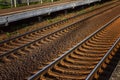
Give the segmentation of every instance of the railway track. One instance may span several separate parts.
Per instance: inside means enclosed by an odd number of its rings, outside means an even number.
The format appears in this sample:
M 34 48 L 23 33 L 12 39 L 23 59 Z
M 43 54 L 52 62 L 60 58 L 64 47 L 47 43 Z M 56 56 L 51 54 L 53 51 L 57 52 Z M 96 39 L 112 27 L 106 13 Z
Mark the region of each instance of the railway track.
M 81 80 L 90 80 L 94 78 L 94 79 L 98 79 L 99 77 L 99 73 L 102 73 L 104 68 L 108 67 L 107 66 L 107 64 L 109 64 L 111 59 L 112 59 L 115 54 L 117 50 L 120 46 L 120 29 L 119 27 L 120 15 L 119 15 L 105 25 L 99 29 L 82 41 L 68 51 L 66 52 L 58 58 L 45 67 L 43 68 L 34 75 L 27 79 L 30 80 L 35 80 L 42 79 L 49 80 L 53 79 L 68 80 L 76 79 Z
M 84 18 L 81 20 L 79 20 L 79 19 L 81 15 L 77 15 L 70 18 L 66 19 L 62 21 L 57 22 L 44 27 L 30 32 L 28 32 L 24 34 L 8 40 L 6 40 L 0 43 L 0 57 L 1 61 L 3 61 L 7 60 L 6 58 L 10 56 L 15 57 L 16 55 L 14 54 L 26 54 L 22 52 L 26 51 L 30 51 L 28 50 L 33 49 L 36 47 L 34 46 L 38 46 L 43 43 L 46 43 L 47 40 L 48 42 L 52 40 L 53 39 L 55 39 L 61 35 L 63 35 L 65 33 L 69 32 L 69 31 L 74 29 L 80 26 L 75 26 L 77 25 L 81 22 L 86 20 L 94 16 L 98 15 L 102 12 L 106 11 L 119 5 L 119 3 L 118 3 L 116 4 L 115 4 L 111 6 L 109 6 L 110 4 L 104 6 L 96 9 L 89 12 L 88 13 L 92 12 L 92 11 L 95 13 L 90 16 L 87 16 L 84 20 Z M 107 8 L 103 9 L 102 10 L 97 12 L 98 11 L 94 12 L 94 11 L 98 9 L 102 8 L 105 7 Z M 68 25 L 69 23 L 73 23 L 72 24 Z M 114 3 L 116 3 L 115 1 Z M 64 27 L 65 26 L 67 27 Z

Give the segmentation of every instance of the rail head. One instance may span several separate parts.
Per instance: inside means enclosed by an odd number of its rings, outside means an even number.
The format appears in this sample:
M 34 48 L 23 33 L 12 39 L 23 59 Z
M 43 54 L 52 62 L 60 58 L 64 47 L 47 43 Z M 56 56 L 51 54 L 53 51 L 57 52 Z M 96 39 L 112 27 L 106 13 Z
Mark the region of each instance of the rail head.
M 87 77 L 85 80 L 92 80 L 94 76 L 95 72 L 96 74 L 98 70 L 101 66 L 103 62 L 104 63 L 107 58 L 112 51 L 115 47 L 120 41 L 120 37 L 119 37 L 108 51 L 104 56 L 98 63 L 95 67 Z
M 59 62 L 59 60 L 60 60 L 74 50 L 79 46 L 89 39 L 97 33 L 99 32 L 112 23 L 117 19 L 120 17 L 120 15 L 114 18 L 109 22 L 96 31 L 94 32 L 83 40 L 72 48 L 68 51 L 67 51 L 59 57 L 49 64 L 42 69 L 37 72 L 37 73 L 27 79 L 30 80 L 35 80 L 35 79 L 39 78 L 39 77 L 43 72 L 44 74 L 44 70 L 45 71 L 52 67 L 55 63 Z M 87 79 L 86 78 L 86 80 L 87 80 Z

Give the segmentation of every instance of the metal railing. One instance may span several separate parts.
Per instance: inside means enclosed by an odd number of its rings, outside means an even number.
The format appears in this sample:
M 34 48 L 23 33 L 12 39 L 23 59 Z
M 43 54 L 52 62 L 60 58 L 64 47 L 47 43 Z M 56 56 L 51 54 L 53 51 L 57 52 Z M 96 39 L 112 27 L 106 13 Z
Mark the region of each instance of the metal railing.
M 52 2 L 59 1 L 61 0 L 0 0 L 0 5 L 2 5 L 6 6 L 6 5 L 12 8 L 12 7 L 16 7 L 24 5 L 28 5 L 29 6 L 31 4 L 41 3 L 42 4 L 48 2 Z

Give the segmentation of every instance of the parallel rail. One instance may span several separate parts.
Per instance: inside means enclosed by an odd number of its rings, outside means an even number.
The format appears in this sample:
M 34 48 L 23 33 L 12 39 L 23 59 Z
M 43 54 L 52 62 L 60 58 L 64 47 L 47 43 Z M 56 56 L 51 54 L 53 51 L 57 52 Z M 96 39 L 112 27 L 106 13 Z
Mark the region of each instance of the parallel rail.
M 120 42 L 120 38 L 118 38 L 111 48 L 109 50 L 105 55 L 99 62 L 96 66 L 87 77 L 86 80 L 98 79 L 100 72 L 100 68 L 102 71 L 103 67 L 104 69 L 103 64 L 105 65 L 107 61 L 108 59 L 109 61 L 109 55 L 110 57 L 111 53 L 114 49 L 119 43 Z
M 19 37 L 32 33 L 36 32 L 40 30 L 48 28 L 53 25 L 57 25 L 63 22 L 74 18 L 85 14 L 88 13 L 89 13 L 101 8 L 106 7 L 113 4 L 117 2 L 120 2 L 118 1 L 111 3 L 97 8 L 92 10 L 85 13 L 79 14 L 66 19 L 59 21 L 56 22 L 48 25 L 47 26 L 43 26 L 43 27 L 29 32 L 27 32 L 16 37 L 11 38 L 3 41 L 0 41 L 0 45 L 12 40 L 13 40 Z M 116 5 L 107 9 L 108 10 L 119 5 L 120 4 Z M 105 11 L 104 9 L 103 13 Z M 100 14 L 99 12 L 98 14 Z
M 35 43 L 36 42 L 41 41 L 39 40 L 45 39 L 45 38 L 58 33 L 65 30 L 66 29 L 73 28 L 74 25 L 79 24 L 79 23 L 84 21 L 90 18 L 100 14 L 102 12 L 98 12 L 100 13 L 97 13 L 84 19 L 73 23 L 68 26 L 65 27 L 61 29 L 46 35 L 45 35 L 42 37 L 36 40 L 32 41 L 28 43 L 18 47 L 11 50 L 2 54 L 0 54 L 0 59 L 4 58 L 3 57 L 13 53 L 14 52 L 20 49 L 22 49 L 27 46 Z M 15 41 L 15 40 L 20 38 L 21 37 L 26 36 L 24 35 L 35 34 L 35 32 L 38 32 L 45 29 L 49 29 L 52 25 L 58 25 L 58 24 L 73 18 L 80 16 L 81 15 L 76 15 L 76 16 L 66 19 L 62 21 L 57 22 L 44 27 L 30 32 L 28 32 L 19 36 L 13 38 L 8 40 L 6 40 L 0 43 L 1 46 L 5 46 L 2 44 L 7 44 L 8 43 L 9 45 L 9 42 Z M 114 7 L 118 6 L 119 5 L 114 5 L 116 6 L 111 7 L 108 9 L 106 10 L 108 10 Z M 103 12 L 106 11 L 105 9 Z M 93 11 L 94 11 L 94 10 L 93 9 Z M 84 12 L 84 14 L 85 14 L 85 13 Z
M 93 33 L 82 41 L 68 51 L 66 52 L 58 58 L 52 62 L 48 65 L 46 66 L 42 69 L 32 76 L 27 79 L 30 80 L 34 80 L 43 78 L 44 79 L 46 77 L 50 76 L 50 78 L 56 79 L 56 77 L 54 77 L 55 72 L 54 74 L 54 72 L 52 74 L 52 71 L 57 71 L 57 70 L 56 70 L 59 65 L 61 65 L 65 67 L 65 63 L 62 61 L 66 61 L 68 59 L 69 61 L 68 55 L 69 57 L 73 55 L 71 54 L 77 54 L 77 55 L 81 53 L 75 52 L 77 53 L 73 52 L 81 46 L 82 48 L 86 48 L 81 45 L 88 44 L 86 43 L 87 41 L 92 42 L 91 40 L 93 40 L 93 38 L 97 38 L 97 36 L 101 36 L 101 33 L 106 33 L 105 28 L 111 24 L 115 21 L 120 17 L 120 15 L 116 17 L 109 22 L 105 25 Z M 108 48 L 106 54 L 105 53 L 103 54 L 99 54 L 99 56 L 102 55 L 100 56 L 104 56 L 103 57 L 98 64 L 96 64 L 97 66 L 93 69 L 92 73 L 91 71 L 90 73 L 86 79 L 87 80 L 91 79 L 95 73 L 97 73 L 98 70 L 101 65 L 108 57 L 110 53 L 119 41 L 120 39 L 120 37 L 117 41 L 115 40 L 119 37 L 115 37 L 117 38 L 113 39 L 113 43 L 110 44 L 113 46 L 108 45 L 109 43 L 108 44 L 106 43 L 104 44 L 106 44 L 104 47 L 106 48 L 106 45 L 108 46 L 110 46 L 109 50 Z M 60 72 L 59 69 L 58 67 L 58 71 L 59 72 L 61 73 L 62 76 L 62 73 L 66 73 L 68 71 L 64 72 Z M 75 62 L 73 63 L 68 63 L 71 64 L 75 64 Z M 86 64 L 82 63 L 80 63 L 84 65 Z M 109 40 L 109 36 L 105 36 L 108 37 Z M 99 42 L 98 40 L 96 43 Z M 89 55 L 92 53 L 87 54 Z M 96 62 L 96 60 L 94 57 L 93 60 L 94 58 Z M 68 70 L 70 67 L 69 65 Z M 97 52 L 96 56 L 98 54 Z M 89 68 L 91 67 L 89 66 L 88 66 Z M 85 78 L 86 77 L 82 78 L 85 79 Z M 100 51 L 103 52 L 105 51 Z M 86 52 L 85 54 L 87 55 Z M 64 64 L 61 63 L 63 62 Z M 92 62 L 91 64 L 93 64 Z M 51 76 L 50 74 L 51 72 Z M 73 74 L 75 74 L 74 72 Z M 57 76 L 56 74 L 55 76 Z M 58 77 L 57 79 L 59 79 Z M 88 50 L 89 52 L 89 49 Z M 82 73 L 81 74 L 82 76 Z

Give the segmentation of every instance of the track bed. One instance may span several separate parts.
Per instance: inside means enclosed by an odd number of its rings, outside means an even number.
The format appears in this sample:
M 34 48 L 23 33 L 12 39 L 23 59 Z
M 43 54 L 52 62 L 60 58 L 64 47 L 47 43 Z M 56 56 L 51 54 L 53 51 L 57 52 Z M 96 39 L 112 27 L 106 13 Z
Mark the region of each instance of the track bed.
M 7 52 L 9 54 L 6 54 L 0 58 L 1 59 L 0 66 L 1 67 L 0 70 L 1 71 L 0 76 L 1 79 L 9 79 L 10 76 L 12 78 L 10 79 L 22 80 L 29 77 L 36 72 L 41 69 L 48 64 L 68 50 L 78 43 L 93 32 L 105 24 L 116 16 L 120 14 L 120 11 L 118 11 L 120 8 L 119 4 L 118 6 L 116 6 L 106 10 L 102 10 L 105 12 L 97 14 L 94 11 L 94 14 L 87 16 L 88 18 L 84 20 L 80 21 L 77 19 L 70 25 L 69 26 L 66 22 L 65 25 L 67 27 L 63 27 L 59 28 L 56 24 L 57 28 L 50 27 L 53 29 L 47 28 L 50 29 L 50 33 L 49 31 L 47 32 L 46 28 L 43 28 L 42 31 L 39 31 L 28 35 L 23 37 L 17 38 L 16 38 L 17 40 L 10 41 L 7 43 L 2 44 L 4 49 L 0 49 L 4 51 L 0 53 L 2 54 Z M 36 34 L 40 35 L 41 32 L 45 32 L 43 36 L 45 37 L 41 39 L 35 40 L 33 39 L 37 39 Z M 30 44 L 26 44 L 28 45 L 25 44 L 32 41 L 32 40 L 34 41 Z M 115 42 L 116 36 L 115 39 L 113 38 L 111 41 Z M 109 32 L 109 28 L 108 31 L 104 30 L 106 31 L 104 32 Z M 18 45 L 18 43 L 20 41 L 20 45 Z M 108 39 L 111 39 L 111 37 L 109 38 L 108 36 Z M 94 63 L 93 61 L 93 64 L 96 64 L 96 62 Z M 16 44 L 11 44 L 11 43 L 15 43 Z M 72 21 L 71 19 L 70 24 Z M 60 24 L 64 24 L 64 21 L 63 23 Z M 22 47 L 18 47 L 21 46 L 22 44 Z M 99 59 L 95 60 L 98 61 Z M 78 62 L 76 65 L 79 64 Z M 46 34 L 47 36 L 44 35 Z M 15 48 L 10 48 L 13 47 Z M 103 55 L 102 53 L 101 56 Z M 116 33 L 114 34 L 116 35 Z M 16 41 L 18 40 L 18 42 Z M 107 47 L 106 49 L 108 49 Z M 110 13 L 112 14 L 109 14 Z M 48 34 L 49 33 L 51 34 Z M 11 46 L 12 45 L 14 46 Z M 15 49 L 17 50 L 14 50 Z M 12 50 L 14 51 L 11 51 Z M 10 51 L 12 52 L 9 52 Z M 71 73 L 72 75 L 72 72 Z

